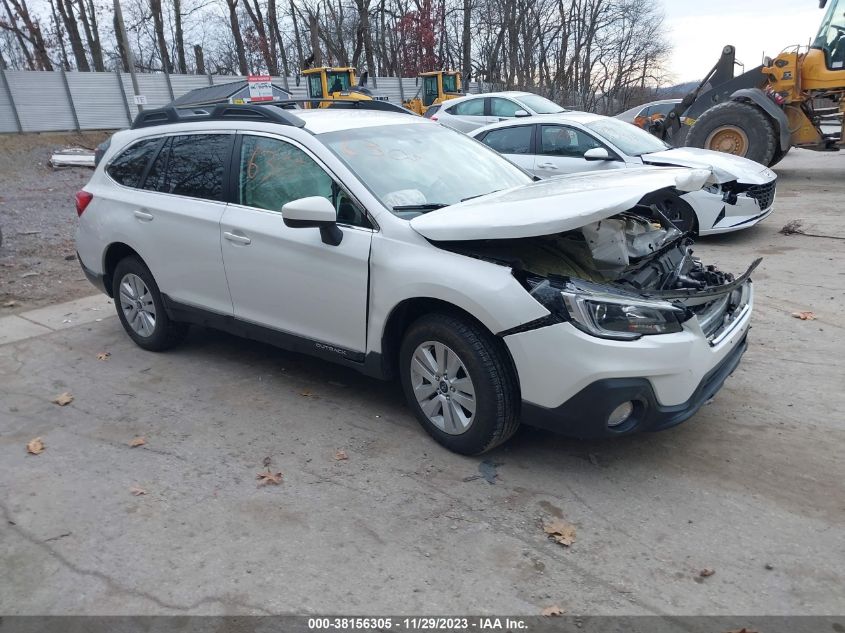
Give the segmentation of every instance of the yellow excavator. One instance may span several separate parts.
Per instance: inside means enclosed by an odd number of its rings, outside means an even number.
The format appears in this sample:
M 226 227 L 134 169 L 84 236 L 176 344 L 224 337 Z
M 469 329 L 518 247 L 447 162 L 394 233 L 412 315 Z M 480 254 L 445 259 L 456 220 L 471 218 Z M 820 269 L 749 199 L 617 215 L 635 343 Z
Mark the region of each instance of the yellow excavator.
M 429 107 L 439 105 L 448 100 L 464 96 L 462 90 L 461 73 L 457 71 L 440 70 L 421 73 L 417 79 L 418 83 L 422 79 L 422 84 L 416 95 L 411 99 L 402 103 L 404 107 L 424 117 Z
M 676 146 L 699 147 L 743 156 L 769 166 L 778 163 L 793 146 L 820 151 L 837 151 L 841 149 L 845 132 L 845 0 L 820 0 L 820 8 L 827 8 L 817 36 L 808 49 L 796 47 L 784 51 L 774 59 L 766 58 L 762 65 L 734 77 L 735 51 L 733 46 L 724 47 L 720 60 L 698 87 L 684 98 L 663 121 L 653 125 L 651 131 Z

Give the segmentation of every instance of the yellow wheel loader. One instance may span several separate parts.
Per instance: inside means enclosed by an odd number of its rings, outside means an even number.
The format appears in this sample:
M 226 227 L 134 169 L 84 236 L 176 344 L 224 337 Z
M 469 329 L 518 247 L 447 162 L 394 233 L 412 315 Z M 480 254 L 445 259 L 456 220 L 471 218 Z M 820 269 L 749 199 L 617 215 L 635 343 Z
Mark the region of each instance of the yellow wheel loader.
M 388 101 L 387 97 L 374 95 L 367 87 L 367 72 L 362 73 L 360 81 L 356 80 L 356 70 L 351 67 L 317 67 L 301 71 L 307 84 L 308 96 L 313 103 L 305 102 L 305 107 L 318 107 L 322 108 L 331 107 L 333 101 L 356 101 L 365 100 Z
M 778 163 L 793 146 L 820 151 L 838 151 L 843 145 L 845 102 L 845 0 L 820 0 L 820 8 L 827 8 L 818 35 L 808 49 L 794 48 L 785 50 L 774 59 L 765 59 L 763 65 L 734 77 L 735 51 L 733 46 L 724 47 L 720 60 L 698 87 L 684 98 L 663 121 L 653 125 L 651 131 L 676 146 L 690 146 L 720 151 L 746 157 L 768 166 Z
M 461 72 L 440 70 L 421 73 L 417 78 L 422 80 L 422 84 L 413 98 L 404 102 L 403 106 L 424 117 L 428 108 L 434 105 L 439 105 L 448 100 L 464 96 L 462 91 Z

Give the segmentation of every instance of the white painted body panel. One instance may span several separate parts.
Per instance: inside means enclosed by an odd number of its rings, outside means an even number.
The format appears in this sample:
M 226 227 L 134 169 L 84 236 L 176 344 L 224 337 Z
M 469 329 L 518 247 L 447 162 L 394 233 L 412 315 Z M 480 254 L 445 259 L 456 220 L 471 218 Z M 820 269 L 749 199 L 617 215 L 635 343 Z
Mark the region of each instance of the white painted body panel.
M 648 193 L 668 187 L 676 187 L 682 190 L 700 189 L 712 175 L 706 170 L 642 168 L 609 172 L 578 174 L 551 179 L 473 199 L 425 214 L 409 221 L 412 228 L 429 239 L 444 240 L 502 239 L 546 235 L 573 230 L 632 208 Z

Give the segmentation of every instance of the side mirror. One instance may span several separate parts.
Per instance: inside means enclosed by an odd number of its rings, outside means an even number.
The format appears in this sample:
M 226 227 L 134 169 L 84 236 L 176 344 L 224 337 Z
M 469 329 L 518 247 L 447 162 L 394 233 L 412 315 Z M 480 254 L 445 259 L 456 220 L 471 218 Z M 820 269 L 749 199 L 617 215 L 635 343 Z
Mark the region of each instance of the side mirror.
M 518 118 L 522 117 L 526 117 L 530 116 L 530 113 L 523 109 L 520 109 L 515 111 L 514 116 Z
M 584 155 L 584 159 L 588 161 L 608 161 L 613 159 L 605 148 L 593 148 L 586 151 Z
M 282 206 L 282 215 L 285 225 L 292 228 L 319 228 L 322 240 L 326 244 L 336 246 L 341 244 L 343 233 L 337 226 L 337 213 L 335 208 L 327 198 L 316 196 L 312 196 L 294 200 Z

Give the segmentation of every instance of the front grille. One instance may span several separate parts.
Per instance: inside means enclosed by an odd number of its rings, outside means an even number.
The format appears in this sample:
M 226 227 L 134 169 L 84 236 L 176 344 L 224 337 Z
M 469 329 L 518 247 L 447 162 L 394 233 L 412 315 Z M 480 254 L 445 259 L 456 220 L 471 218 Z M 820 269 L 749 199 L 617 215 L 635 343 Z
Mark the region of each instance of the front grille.
M 769 183 L 761 185 L 755 185 L 748 188 L 746 192 L 747 196 L 755 199 L 758 203 L 761 210 L 766 210 L 771 206 L 775 198 L 776 184 L 776 180 L 774 180 Z

